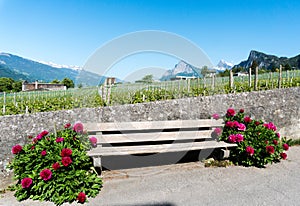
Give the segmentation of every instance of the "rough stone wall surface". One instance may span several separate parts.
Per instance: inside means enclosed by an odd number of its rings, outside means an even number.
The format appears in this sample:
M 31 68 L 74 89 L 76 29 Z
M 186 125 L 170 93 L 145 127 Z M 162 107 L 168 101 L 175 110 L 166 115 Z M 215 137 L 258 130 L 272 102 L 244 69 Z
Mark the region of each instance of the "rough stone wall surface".
M 24 145 L 27 140 L 28 135 L 35 135 L 43 130 L 53 131 L 55 124 L 58 129 L 68 122 L 73 123 L 77 121 L 86 122 L 110 122 L 133 121 L 177 120 L 182 119 L 195 119 L 210 118 L 211 114 L 215 113 L 224 114 L 229 107 L 238 109 L 244 108 L 246 113 L 255 118 L 262 119 L 267 122 L 271 121 L 275 123 L 282 135 L 292 138 L 300 138 L 300 87 L 294 88 L 280 89 L 258 92 L 244 93 L 190 98 L 138 104 L 106 107 L 98 108 L 87 108 L 71 110 L 30 114 L 5 116 L 0 117 L 1 132 L 0 133 L 0 174 L 4 172 L 6 165 L 12 157 L 11 150 L 12 146 L 16 144 Z

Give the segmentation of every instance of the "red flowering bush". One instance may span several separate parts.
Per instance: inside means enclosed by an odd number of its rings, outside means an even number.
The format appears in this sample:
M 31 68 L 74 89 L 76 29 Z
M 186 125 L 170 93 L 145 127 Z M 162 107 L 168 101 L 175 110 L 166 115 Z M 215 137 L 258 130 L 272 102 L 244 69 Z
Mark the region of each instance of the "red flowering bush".
M 284 151 L 289 150 L 289 143 L 285 138 L 281 138 L 279 133 L 276 133 L 277 128 L 272 122 L 266 123 L 260 120 L 255 120 L 250 117 L 245 115 L 245 111 L 242 109 L 237 112 L 232 108 L 227 110 L 225 117 L 225 125 L 223 129 L 222 134 L 219 139 L 226 142 L 232 143 L 236 143 L 238 146 L 231 151 L 230 155 L 230 159 L 236 164 L 247 166 L 255 166 L 262 167 L 269 163 L 277 162 L 281 159 L 287 159 L 287 155 Z
M 92 160 L 87 154 L 87 150 L 91 148 L 93 143 L 83 131 L 83 124 L 77 123 L 73 126 L 69 124 L 64 125 L 63 129 L 52 134 L 45 130 L 40 133 L 35 137 L 30 137 L 31 142 L 23 146 L 17 144 L 12 148 L 12 152 L 15 156 L 13 160 L 8 167 L 14 171 L 14 176 L 17 181 L 15 188 L 15 195 L 19 201 L 21 201 L 29 198 L 34 200 L 51 201 L 58 205 L 68 202 L 78 201 L 79 203 L 83 203 L 87 202 L 87 197 L 95 197 L 99 192 L 102 186 L 102 179 L 97 176 L 96 172 L 93 168 Z

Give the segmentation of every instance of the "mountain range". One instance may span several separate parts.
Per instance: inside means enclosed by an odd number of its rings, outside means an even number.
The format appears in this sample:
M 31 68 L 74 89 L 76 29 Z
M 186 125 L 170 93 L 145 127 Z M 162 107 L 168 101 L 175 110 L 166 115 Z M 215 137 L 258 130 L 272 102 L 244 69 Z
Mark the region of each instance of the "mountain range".
M 7 53 L 0 53 L 0 77 L 8 77 L 12 78 L 16 80 L 21 80 L 34 81 L 36 80 L 44 82 L 50 82 L 55 79 L 60 80 L 65 78 L 69 78 L 73 80 L 77 84 L 81 83 L 84 85 L 97 85 L 102 82 L 103 82 L 105 77 L 99 75 L 82 69 L 80 67 L 64 66 L 57 65 L 41 62 L 34 61 L 29 59 L 23 58 L 19 56 Z
M 278 57 L 274 55 L 269 55 L 258 51 L 252 50 L 249 55 L 248 59 L 234 66 L 233 68 L 242 67 L 248 69 L 253 64 L 251 63 L 255 61 L 260 69 L 263 68 L 267 70 L 272 70 L 275 68 L 279 68 L 280 65 L 284 66 L 288 66 L 293 69 L 300 69 L 300 55 L 298 55 L 294 57 L 289 58 L 285 57 Z

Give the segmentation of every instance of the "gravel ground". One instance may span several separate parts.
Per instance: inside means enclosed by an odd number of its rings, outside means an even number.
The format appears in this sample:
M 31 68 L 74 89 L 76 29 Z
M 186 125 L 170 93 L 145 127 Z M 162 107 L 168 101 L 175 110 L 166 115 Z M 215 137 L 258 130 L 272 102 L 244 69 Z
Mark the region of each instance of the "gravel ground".
M 140 205 L 144 206 L 148 205 L 157 206 L 206 205 L 300 205 L 300 147 L 292 147 L 288 152 L 288 160 L 282 162 L 277 164 L 270 165 L 266 168 L 262 169 L 252 167 L 250 168 L 235 166 L 224 168 L 205 168 L 202 163 L 196 162 L 172 165 L 109 171 L 104 173 L 104 185 L 103 189 L 97 197 L 88 201 L 90 202 L 85 205 L 97 206 L 106 205 L 127 206 Z M 53 205 L 52 203 L 27 200 L 19 203 L 14 197 L 12 192 L 7 192 L 0 195 L 0 205 L 7 206 L 15 205 L 30 206 L 47 206 Z M 80 205 L 75 203 L 73 205 Z

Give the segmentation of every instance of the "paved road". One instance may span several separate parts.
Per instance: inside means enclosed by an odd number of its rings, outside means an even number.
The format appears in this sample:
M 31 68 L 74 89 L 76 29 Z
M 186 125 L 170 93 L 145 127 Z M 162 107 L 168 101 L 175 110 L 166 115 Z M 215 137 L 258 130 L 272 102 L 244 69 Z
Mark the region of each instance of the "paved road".
M 239 167 L 235 166 L 226 168 L 204 168 L 202 163 L 188 163 L 169 166 L 161 166 L 137 169 L 133 169 L 108 172 L 104 173 L 104 188 L 96 198 L 90 199 L 87 205 L 96 206 L 106 205 L 127 206 L 140 205 L 144 206 L 148 205 L 157 206 L 204 205 L 291 205 L 300 205 L 300 147 L 292 147 L 288 153 L 289 159 L 280 163 L 271 165 L 264 169 Z M 0 205 L 45 206 L 54 205 L 50 203 L 44 203 L 28 200 L 20 203 L 16 201 L 11 192 L 3 194 L 0 200 Z

